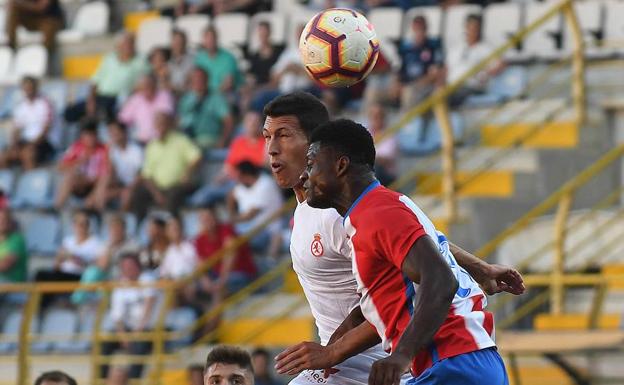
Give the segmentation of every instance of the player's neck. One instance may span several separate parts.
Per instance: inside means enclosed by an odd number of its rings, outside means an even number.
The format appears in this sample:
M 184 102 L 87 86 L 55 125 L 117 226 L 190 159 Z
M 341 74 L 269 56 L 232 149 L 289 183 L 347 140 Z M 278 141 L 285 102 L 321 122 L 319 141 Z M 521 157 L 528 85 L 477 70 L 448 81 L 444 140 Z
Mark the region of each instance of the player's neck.
M 294 192 L 298 203 L 301 203 L 305 201 L 306 200 L 305 193 L 303 186 L 297 186 L 293 187 L 293 189 Z
M 371 175 L 363 178 L 355 178 L 350 181 L 346 183 L 345 188 L 342 195 L 338 197 L 334 203 L 334 206 L 341 216 L 345 216 L 347 212 L 352 206 L 354 203 L 371 184 L 373 182 L 377 179 L 372 174 Z

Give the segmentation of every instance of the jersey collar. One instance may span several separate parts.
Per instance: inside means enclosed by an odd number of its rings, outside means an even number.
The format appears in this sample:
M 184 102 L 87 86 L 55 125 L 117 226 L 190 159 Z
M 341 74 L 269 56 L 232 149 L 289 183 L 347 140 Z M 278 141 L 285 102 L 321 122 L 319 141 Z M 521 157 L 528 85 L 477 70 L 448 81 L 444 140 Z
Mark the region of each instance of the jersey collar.
M 346 219 L 350 214 L 351 212 L 356 206 L 364 197 L 366 195 L 372 190 L 377 187 L 380 186 L 380 182 L 377 180 L 375 180 L 367 187 L 353 203 L 351 206 L 347 211 L 344 216 L 343 221 L 343 226 Z

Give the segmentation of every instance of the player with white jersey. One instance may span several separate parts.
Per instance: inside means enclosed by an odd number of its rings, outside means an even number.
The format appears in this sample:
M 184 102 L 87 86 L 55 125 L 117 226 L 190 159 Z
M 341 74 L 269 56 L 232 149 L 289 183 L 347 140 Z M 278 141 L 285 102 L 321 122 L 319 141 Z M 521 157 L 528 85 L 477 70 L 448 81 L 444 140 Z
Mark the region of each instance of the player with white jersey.
M 354 328 L 341 324 L 351 314 L 359 312 L 359 297 L 357 293 L 357 283 L 353 275 L 349 247 L 341 216 L 333 209 L 316 209 L 307 205 L 299 177 L 306 167 L 306 155 L 309 145 L 309 138 L 313 129 L 329 120 L 327 109 L 318 99 L 307 93 L 299 92 L 280 96 L 264 107 L 265 123 L 263 130 L 273 175 L 278 185 L 283 188 L 293 188 L 299 203 L 295 211 L 290 249 L 294 268 L 308 301 L 318 329 L 321 344 L 306 342 L 291 347 L 277 357 L 277 369 L 279 373 L 298 374 L 290 385 L 323 384 L 352 385 L 367 384 L 371 364 L 387 355 L 379 344 L 380 340 L 374 328 L 369 324 L 364 323 Z M 458 260 L 490 293 L 502 291 L 515 291 L 522 286 L 522 280 L 515 270 L 501 266 L 488 264 L 453 245 L 457 250 Z

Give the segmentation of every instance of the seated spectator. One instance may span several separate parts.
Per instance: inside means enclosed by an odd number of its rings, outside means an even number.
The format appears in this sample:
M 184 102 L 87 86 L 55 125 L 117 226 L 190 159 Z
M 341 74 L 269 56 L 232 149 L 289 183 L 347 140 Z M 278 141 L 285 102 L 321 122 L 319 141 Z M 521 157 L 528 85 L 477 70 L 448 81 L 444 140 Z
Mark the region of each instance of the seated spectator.
M 210 90 L 207 86 L 207 74 L 202 68 L 195 68 L 191 71 L 190 78 L 190 90 L 183 95 L 178 104 L 179 119 L 181 128 L 193 138 L 195 143 L 204 148 L 224 148 L 231 135 L 233 125 L 233 121 L 227 101 L 223 97 L 219 92 Z
M 108 145 L 108 155 L 111 165 L 105 178 L 98 185 L 97 195 L 95 205 L 95 209 L 99 211 L 104 210 L 110 201 L 119 199 L 122 210 L 127 211 L 129 206 L 130 194 L 133 188 L 139 182 L 139 173 L 143 163 L 143 149 L 137 144 L 129 140 L 126 125 L 118 121 L 111 121 L 108 125 L 108 135 L 110 142 Z
M 142 76 L 138 83 L 137 90 L 124 104 L 119 113 L 118 118 L 120 121 L 133 128 L 131 137 L 142 144 L 146 144 L 153 139 L 157 137 L 155 126 L 155 117 L 157 112 L 172 114 L 174 109 L 174 101 L 172 96 L 169 91 L 162 89 L 158 89 L 157 79 L 154 74 L 147 74 Z
M 245 350 L 233 346 L 221 345 L 213 348 L 208 354 L 204 370 L 204 384 L 220 384 L 227 379 L 229 383 L 234 383 L 238 385 L 254 385 L 254 374 L 250 355 Z
M 185 239 L 181 222 L 179 218 L 172 216 L 167 222 L 167 236 L 169 244 L 163 260 L 160 266 L 159 273 L 162 278 L 177 280 L 191 274 L 196 268 L 198 261 L 196 250 L 192 243 Z
M 275 46 L 271 41 L 271 24 L 266 21 L 260 21 L 257 26 L 257 34 L 259 41 L 259 46 L 257 50 L 249 55 L 249 69 L 248 73 L 252 84 L 256 87 L 261 87 L 267 85 L 270 81 L 271 71 L 281 54 L 282 48 Z
M 380 143 L 376 144 L 376 149 L 375 172 L 380 181 L 384 185 L 388 185 L 392 183 L 396 177 L 396 163 L 398 151 L 397 143 L 395 135 L 388 136 Z M 373 137 L 380 135 L 386 130 L 386 114 L 384 108 L 379 104 L 375 104 L 369 108 L 368 121 L 367 127 Z
M 300 90 L 308 90 L 315 86 L 303 66 L 299 50 L 297 45 L 291 45 L 281 53 L 277 61 L 273 66 L 271 70 L 271 80 L 273 85 L 283 94 L 289 93 Z M 297 42 L 305 26 L 301 25 L 295 30 L 295 38 Z
M 187 79 L 194 65 L 194 57 L 188 49 L 187 36 L 182 30 L 175 29 L 172 34 L 171 53 L 169 64 L 170 82 L 172 88 L 177 95 L 181 94 L 185 89 L 187 85 Z
M 367 107 L 374 103 L 395 104 L 400 101 L 401 109 L 410 109 L 428 97 L 441 80 L 443 64 L 443 55 L 440 40 L 427 38 L 427 21 L 425 17 L 419 15 L 413 18 L 411 25 L 414 40 L 405 42 L 400 46 L 401 66 L 399 72 L 394 76 L 390 85 L 369 86 L 366 91 Z
M 157 88 L 162 90 L 173 91 L 171 85 L 169 64 L 170 56 L 168 49 L 160 47 L 155 47 L 151 52 L 148 58 L 149 59 L 150 69 L 155 76 L 157 80 Z
M 480 15 L 469 15 L 466 20 L 465 26 L 466 42 L 456 47 L 450 47 L 447 60 L 447 83 L 451 84 L 457 81 L 466 73 L 490 55 L 494 50 L 493 46 L 482 40 L 482 20 Z M 505 68 L 505 63 L 501 60 L 497 60 L 485 69 L 469 79 L 457 90 L 453 93 L 449 99 L 450 106 L 460 106 L 466 98 L 472 94 L 479 94 L 485 92 L 488 80 L 499 74 Z
M 230 145 L 222 170 L 213 180 L 196 191 L 190 199 L 190 203 L 195 206 L 211 205 L 219 201 L 224 200 L 230 190 L 234 187 L 236 178 L 236 165 L 241 162 L 246 160 L 251 162 L 258 167 L 264 167 L 267 161 L 265 150 L 265 141 L 262 135 L 262 116 L 257 111 L 248 111 L 245 115 L 243 122 L 243 133 L 235 138 Z
M 235 225 L 236 233 L 243 235 L 264 222 L 280 209 L 283 204 L 283 199 L 281 191 L 270 176 L 261 172 L 260 168 L 248 161 L 243 161 L 236 166 L 238 182 L 228 196 L 227 204 L 231 220 Z M 280 233 L 281 227 L 279 219 L 272 222 L 258 235 L 253 238 L 250 243 L 253 249 L 266 251 L 266 246 L 270 244 L 269 255 L 277 256 L 280 246 L 281 238 Z
M 205 14 L 213 17 L 223 13 L 234 12 L 244 12 L 251 15 L 261 10 L 270 10 L 270 4 L 265 0 L 261 1 L 255 0 L 230 0 L 226 1 L 222 0 L 178 0 L 177 4 L 172 11 L 168 10 L 164 12 L 165 15 L 169 15 L 173 14 L 177 17 L 187 14 Z
M 203 42 L 195 57 L 195 65 L 203 69 L 208 75 L 208 85 L 210 90 L 214 92 L 220 92 L 225 95 L 236 90 L 242 81 L 241 75 L 239 71 L 236 59 L 232 53 L 218 45 L 218 35 L 216 30 L 212 25 L 205 29 L 203 36 Z
M 254 371 L 254 378 L 255 380 L 254 385 L 279 385 L 279 382 L 274 379 L 271 374 L 270 368 L 271 364 L 271 357 L 269 353 L 266 349 L 262 348 L 255 348 L 251 354 L 251 358 Z
M 67 236 L 63 239 L 61 247 L 57 256 L 52 270 L 41 270 L 36 274 L 35 281 L 40 282 L 62 282 L 60 281 L 76 282 L 80 280 L 83 273 L 88 267 L 96 263 L 97 259 L 103 252 L 103 245 L 99 238 L 95 235 L 90 227 L 90 219 L 89 215 L 86 211 L 82 210 L 76 212 L 73 217 L 73 234 Z M 44 309 L 51 303 L 55 296 L 51 295 L 44 295 L 41 302 Z
M 169 245 L 169 242 L 166 229 L 167 223 L 164 219 L 154 215 L 149 221 L 147 229 L 147 244 L 143 249 L 139 255 L 141 264 L 144 270 L 153 271 L 159 268 L 164 258 Z
M 116 51 L 108 54 L 103 58 L 91 80 L 93 84 L 86 99 L 68 107 L 64 113 L 65 119 L 69 122 L 76 122 L 87 116 L 92 118 L 104 113 L 107 119 L 112 119 L 115 115 L 115 111 L 118 97 L 128 96 L 132 91 L 136 82 L 142 74 L 147 72 L 148 68 L 147 64 L 143 58 L 137 55 L 135 51 L 134 36 L 128 32 L 120 34 L 116 42 Z
M 60 210 L 64 206 L 67 199 L 72 195 L 81 198 L 85 198 L 85 207 L 96 207 L 96 185 L 104 180 L 109 172 L 109 165 L 108 150 L 106 146 L 99 141 L 97 131 L 97 122 L 90 120 L 83 122 L 78 140 L 68 148 L 66 152 L 62 158 L 58 167 L 63 176 L 56 195 L 55 207 Z
M 159 137 L 149 143 L 145 152 L 145 159 L 141 174 L 141 179 L 131 193 L 130 204 L 130 211 L 134 212 L 139 220 L 145 217 L 146 213 L 152 203 L 173 213 L 177 213 L 182 206 L 186 197 L 194 191 L 196 184 L 194 180 L 194 173 L 201 160 L 201 153 L 198 147 L 194 145 L 188 137 L 174 130 L 174 123 L 172 117 L 159 111 L 156 116 L 156 129 Z
M 20 164 L 25 170 L 29 170 L 46 161 L 53 155 L 54 150 L 48 141 L 48 134 L 53 122 L 54 110 L 47 98 L 40 94 L 37 79 L 27 76 L 22 81 L 22 89 L 25 97 L 15 107 L 13 111 L 13 124 L 14 128 L 9 145 L 2 157 L 2 165 L 6 167 L 14 163 Z
M 67 374 L 63 372 L 59 371 L 49 371 L 45 372 L 38 376 L 33 385 L 77 385 L 76 380 Z
M 28 269 L 28 254 L 24 237 L 18 229 L 17 224 L 8 208 L 2 208 L 0 211 L 0 283 L 21 283 L 27 281 Z M 0 304 L 3 301 L 20 303 L 23 299 L 22 293 L 7 293 L 5 294 L 0 294 Z
M 110 302 L 110 319 L 114 322 L 115 332 L 121 333 L 128 332 L 144 332 L 152 330 L 158 318 L 161 293 L 157 289 L 150 287 L 127 287 L 121 286 L 113 290 Z M 155 278 L 152 274 L 142 271 L 138 256 L 130 253 L 121 256 L 119 267 L 122 282 L 131 283 L 149 284 L 154 282 Z M 105 342 L 101 344 L 101 353 L 106 356 L 113 354 L 117 349 L 126 354 L 135 355 L 145 355 L 150 353 L 152 347 L 150 341 L 129 341 L 121 337 L 118 341 Z M 130 365 L 128 375 L 130 379 L 140 379 L 143 372 L 143 364 L 135 363 Z M 107 378 L 109 374 L 109 366 L 105 364 L 100 366 L 100 378 Z
M 108 222 L 108 239 L 101 252 L 96 259 L 95 263 L 85 269 L 81 276 L 81 283 L 87 284 L 101 281 L 109 279 L 114 280 L 119 280 L 118 263 L 121 255 L 128 253 L 139 253 L 139 245 L 126 237 L 126 224 L 123 215 L 116 214 L 111 217 Z M 92 298 L 98 298 L 90 292 L 78 290 L 72 294 L 71 300 L 75 304 L 83 303 Z
M 17 47 L 17 31 L 20 26 L 25 28 L 30 31 L 38 31 L 43 34 L 44 44 L 48 52 L 49 58 L 53 57 L 56 44 L 56 33 L 64 27 L 64 16 L 59 0 L 34 0 L 30 1 L 18 0 L 10 0 L 6 5 L 6 28 L 9 46 L 15 50 Z
M 128 378 L 128 373 L 125 367 L 121 365 L 117 365 L 119 366 L 114 366 L 110 368 L 106 385 L 129 385 Z
M 208 275 L 201 278 L 201 289 L 214 296 L 223 297 L 227 294 L 236 292 L 247 285 L 255 276 L 257 272 L 252 255 L 247 245 L 243 245 L 234 253 L 225 255 L 222 260 L 213 264 Z M 207 206 L 199 211 L 200 232 L 195 239 L 194 243 L 199 261 L 203 263 L 209 261 L 223 248 L 228 246 L 234 239 L 236 235 L 232 226 L 218 221 L 213 208 Z

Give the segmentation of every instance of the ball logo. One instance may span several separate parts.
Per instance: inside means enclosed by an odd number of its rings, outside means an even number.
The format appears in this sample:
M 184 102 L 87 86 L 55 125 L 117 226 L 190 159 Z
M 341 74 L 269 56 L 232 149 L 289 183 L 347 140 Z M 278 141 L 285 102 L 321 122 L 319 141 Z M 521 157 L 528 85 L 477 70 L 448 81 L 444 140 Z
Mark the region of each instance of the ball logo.
M 311 252 L 315 257 L 319 257 L 323 256 L 324 252 L 324 248 L 322 243 L 321 242 L 321 235 L 317 233 L 313 235 L 314 239 L 311 244 Z

